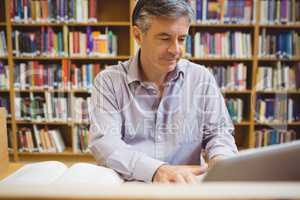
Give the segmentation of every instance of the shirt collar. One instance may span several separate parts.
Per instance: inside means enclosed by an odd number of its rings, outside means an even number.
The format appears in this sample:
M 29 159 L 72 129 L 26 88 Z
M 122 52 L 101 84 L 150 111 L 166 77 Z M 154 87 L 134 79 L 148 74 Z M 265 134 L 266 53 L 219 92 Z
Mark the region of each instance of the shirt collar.
M 131 62 L 129 62 L 129 67 L 127 77 L 128 81 L 128 85 L 129 84 L 136 81 L 141 82 L 143 82 L 141 73 L 140 62 L 139 57 L 140 59 L 140 50 L 138 50 L 138 51 L 131 60 Z M 167 82 L 172 81 L 174 81 L 181 76 L 184 77 L 184 66 L 183 62 L 180 61 L 182 60 L 178 60 L 176 68 L 173 71 L 169 72 L 167 76 Z

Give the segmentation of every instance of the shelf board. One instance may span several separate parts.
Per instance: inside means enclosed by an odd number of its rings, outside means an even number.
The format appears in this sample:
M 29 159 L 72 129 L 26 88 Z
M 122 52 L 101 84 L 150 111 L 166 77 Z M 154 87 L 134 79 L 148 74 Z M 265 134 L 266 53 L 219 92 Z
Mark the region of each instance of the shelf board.
M 72 89 L 71 91 L 74 93 L 91 93 L 91 89 Z
M 71 92 L 71 90 L 69 89 L 45 89 L 47 88 L 43 89 L 37 89 L 32 88 L 28 89 L 16 89 L 13 91 L 18 92 L 49 92 L 53 93 L 55 92 L 60 93 L 64 93 Z
M 256 25 L 252 24 L 232 24 L 228 23 L 230 24 L 222 23 L 195 23 L 191 24 L 191 27 L 201 27 L 218 28 L 252 28 Z
M 295 56 L 291 58 L 284 58 L 268 57 L 258 57 L 258 60 L 261 61 L 300 61 L 300 56 Z
M 98 56 L 93 56 L 79 57 L 77 56 L 69 57 L 70 60 L 126 60 L 130 58 L 129 54 L 128 56 L 126 55 L 120 55 L 118 56 L 104 56 L 106 57 L 102 56 L 104 57 Z
M 193 57 L 189 58 L 185 58 L 190 60 L 193 61 L 251 61 L 254 59 L 252 58 L 245 58 L 229 57 Z
M 90 125 L 90 122 L 74 122 L 74 125 Z
M 255 122 L 255 125 L 260 126 L 286 126 L 284 125 L 291 126 L 300 126 L 300 121 L 296 121 L 298 122 L 271 122 L 269 123 L 265 122 L 267 123 L 259 122 Z
M 74 22 L 66 23 L 66 25 L 71 26 L 126 26 L 130 27 L 130 22 L 128 21 L 104 21 L 102 22 L 91 23 L 79 22 Z
M 259 24 L 259 27 L 262 28 L 276 28 L 280 29 L 285 28 L 300 28 L 300 23 L 295 23 L 293 24 Z
M 126 26 L 130 27 L 130 22 L 128 21 L 104 21 L 100 22 L 25 22 L 12 22 L 12 26 L 17 27 L 27 27 L 38 26 L 36 27 L 43 26 L 65 26 L 63 25 L 70 26 Z M 6 25 L 5 22 L 4 25 Z
M 18 154 L 22 156 L 22 155 L 27 156 L 56 156 L 56 155 L 61 156 L 93 156 L 89 153 L 77 153 L 73 152 L 72 148 L 71 147 L 67 147 L 64 152 L 18 152 Z
M 251 90 L 222 90 L 220 91 L 224 94 L 251 94 Z
M 0 92 L 3 93 L 10 92 L 10 90 L 8 89 L 0 89 Z
M 256 91 L 256 93 L 267 94 L 300 94 L 300 90 L 274 90 L 270 91 Z
M 248 121 L 244 121 L 237 123 L 232 123 L 236 126 L 247 126 L 252 124 Z
M 30 124 L 45 125 L 71 125 L 71 123 L 67 121 L 62 121 L 64 122 L 60 121 L 41 121 L 25 120 L 16 120 L 16 124 Z
M 68 57 L 44 57 L 40 56 L 28 57 L 15 57 L 14 55 L 13 59 L 16 60 L 50 60 L 48 61 L 57 60 L 68 59 Z
M 48 22 L 25 22 L 27 23 L 23 22 L 22 23 L 20 22 L 13 22 L 11 23 L 13 27 L 33 27 L 48 26 L 63 26 L 63 23 L 59 22 L 60 23 Z
M 1 60 L 6 59 L 8 59 L 8 57 L 6 56 L 0 56 L 0 58 Z
M 6 23 L 4 22 L 0 22 L 0 26 L 6 26 Z

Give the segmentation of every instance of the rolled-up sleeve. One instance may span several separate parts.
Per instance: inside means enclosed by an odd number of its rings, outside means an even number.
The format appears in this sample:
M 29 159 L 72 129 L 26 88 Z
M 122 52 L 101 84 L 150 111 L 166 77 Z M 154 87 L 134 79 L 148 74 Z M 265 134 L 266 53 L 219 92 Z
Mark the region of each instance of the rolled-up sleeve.
M 102 73 L 97 76 L 94 82 L 91 98 L 90 113 L 91 126 L 90 127 L 90 149 L 97 162 L 116 171 L 121 174 L 124 179 L 129 180 L 138 180 L 147 182 L 151 182 L 155 172 L 164 162 L 154 159 L 143 153 L 134 150 L 130 145 L 125 143 L 122 139 L 122 124 L 121 109 L 118 105 L 117 100 L 117 95 L 123 95 L 115 89 L 113 80 L 109 75 L 109 73 Z
M 203 110 L 204 110 L 203 119 L 204 124 L 203 135 L 203 144 L 208 154 L 208 158 L 210 159 L 217 155 L 227 156 L 231 156 L 237 153 L 237 149 L 233 135 L 234 133 L 234 127 L 231 120 L 225 104 L 224 99 L 220 91 L 212 74 L 208 72 L 209 76 L 207 80 L 206 89 L 204 97 Z

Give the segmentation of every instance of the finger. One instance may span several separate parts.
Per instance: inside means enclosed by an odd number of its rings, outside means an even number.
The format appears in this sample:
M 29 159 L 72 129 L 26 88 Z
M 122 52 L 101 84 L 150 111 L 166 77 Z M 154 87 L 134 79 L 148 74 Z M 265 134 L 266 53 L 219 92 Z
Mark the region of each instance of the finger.
M 195 175 L 191 173 L 187 173 L 187 175 L 186 173 L 184 177 L 186 182 L 190 184 L 196 184 L 197 183 L 196 176 Z
M 174 179 L 174 183 L 179 183 L 183 184 L 187 183 L 184 178 L 181 174 L 177 174 L 174 178 L 173 181 Z
M 208 168 L 208 166 L 206 163 L 202 165 L 197 167 L 192 167 L 191 170 L 192 173 L 197 176 L 198 175 L 200 175 L 206 172 Z

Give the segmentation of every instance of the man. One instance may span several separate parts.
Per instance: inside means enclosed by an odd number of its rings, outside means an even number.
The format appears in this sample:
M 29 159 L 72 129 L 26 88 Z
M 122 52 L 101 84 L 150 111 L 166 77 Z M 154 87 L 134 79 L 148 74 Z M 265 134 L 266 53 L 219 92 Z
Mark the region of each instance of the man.
M 90 130 L 91 134 L 90 147 L 92 153 L 98 162 L 120 173 L 125 180 L 136 180 L 148 182 L 181 183 L 194 183 L 196 175 L 203 173 L 207 168 L 201 157 L 201 149 L 205 148 L 208 155 L 209 165 L 221 158 L 235 154 L 237 150 L 232 134 L 234 129 L 221 94 L 211 73 L 204 67 L 181 58 L 193 13 L 192 9 L 187 0 L 138 0 L 133 15 L 133 34 L 135 39 L 140 46 L 139 52 L 130 60 L 108 68 L 100 73 L 94 80 L 91 103 L 91 125 Z

